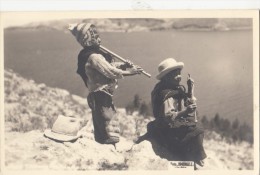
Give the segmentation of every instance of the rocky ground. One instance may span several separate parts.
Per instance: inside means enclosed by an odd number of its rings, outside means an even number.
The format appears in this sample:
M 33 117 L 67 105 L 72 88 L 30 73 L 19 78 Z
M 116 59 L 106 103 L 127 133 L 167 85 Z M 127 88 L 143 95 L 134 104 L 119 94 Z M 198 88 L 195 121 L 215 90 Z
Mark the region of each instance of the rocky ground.
M 87 105 L 86 99 L 70 94 L 68 91 L 60 89 L 47 87 L 45 84 L 37 84 L 32 80 L 27 80 L 10 70 L 5 70 L 5 101 L 4 108 L 5 114 L 5 165 L 7 170 L 106 170 L 165 170 L 169 169 L 169 163 L 172 159 L 169 152 L 154 142 L 145 140 L 138 144 L 134 144 L 133 140 L 146 133 L 146 124 L 153 118 L 145 119 L 137 114 L 127 115 L 124 109 L 118 109 L 121 132 L 121 140 L 116 149 L 111 145 L 102 145 L 95 142 L 93 138 L 93 129 L 90 110 Z M 208 157 L 205 161 L 205 167 L 198 169 L 203 170 L 252 170 L 254 165 L 253 158 L 253 147 L 247 143 L 239 143 L 229 144 L 216 133 L 207 132 L 204 142 L 205 149 Z M 82 137 L 74 142 L 59 143 L 44 137 L 43 133 L 45 129 L 50 128 L 59 114 L 72 116 L 82 119 Z

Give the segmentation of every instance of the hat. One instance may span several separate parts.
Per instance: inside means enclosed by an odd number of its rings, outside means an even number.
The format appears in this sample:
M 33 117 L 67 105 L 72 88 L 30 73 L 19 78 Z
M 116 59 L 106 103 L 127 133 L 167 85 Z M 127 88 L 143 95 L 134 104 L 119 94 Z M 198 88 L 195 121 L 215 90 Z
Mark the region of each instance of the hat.
M 48 129 L 44 131 L 44 135 L 49 138 L 54 140 L 66 142 L 67 141 L 71 141 L 75 140 L 81 136 L 80 131 L 79 133 L 80 127 L 80 120 L 77 119 L 72 117 L 66 117 L 62 115 L 59 115 L 52 127 L 52 129 Z
M 74 35 L 77 40 L 81 45 L 83 47 L 87 47 L 95 45 L 100 45 L 101 40 L 94 24 L 88 23 L 77 23 L 75 24 L 69 24 L 68 30 L 70 30 L 73 35 Z
M 159 64 L 158 68 L 159 74 L 155 77 L 159 80 L 163 77 L 168 73 L 172 71 L 173 70 L 180 68 L 181 70 L 184 66 L 184 63 L 182 62 L 178 62 L 174 59 L 172 58 L 168 58 L 166 59 Z

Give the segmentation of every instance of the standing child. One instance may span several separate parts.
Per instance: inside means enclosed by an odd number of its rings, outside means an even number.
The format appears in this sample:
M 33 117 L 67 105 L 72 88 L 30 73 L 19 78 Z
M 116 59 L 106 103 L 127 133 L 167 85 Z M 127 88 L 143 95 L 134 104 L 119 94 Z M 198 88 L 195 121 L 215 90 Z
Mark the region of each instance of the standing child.
M 119 140 L 119 125 L 116 119 L 116 111 L 113 102 L 112 98 L 114 91 L 117 87 L 117 79 L 121 79 L 125 77 L 124 76 L 140 74 L 143 70 L 141 68 L 134 65 L 129 61 L 125 63 L 114 62 L 114 59 L 109 54 L 102 52 L 100 48 L 99 48 L 101 41 L 95 25 L 86 23 L 79 23 L 70 25 L 69 29 L 76 38 L 83 48 L 80 52 L 78 56 L 78 66 L 77 73 L 80 75 L 89 91 L 88 100 L 88 104 L 92 111 L 92 116 L 94 128 L 94 135 L 96 141 L 102 144 L 111 144 L 115 145 Z

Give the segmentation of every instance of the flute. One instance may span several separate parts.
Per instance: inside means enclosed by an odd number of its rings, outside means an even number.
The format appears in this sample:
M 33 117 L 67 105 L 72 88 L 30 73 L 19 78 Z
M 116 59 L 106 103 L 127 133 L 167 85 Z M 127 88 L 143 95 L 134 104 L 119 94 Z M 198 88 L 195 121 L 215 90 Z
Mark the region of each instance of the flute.
M 188 87 L 188 96 L 190 99 L 190 103 L 192 104 L 196 103 L 196 99 L 194 95 L 194 82 L 191 78 L 190 74 L 188 74 L 188 79 L 187 83 Z M 198 122 L 197 115 L 196 111 L 194 111 L 194 114 L 195 122 Z
M 125 63 L 126 62 L 127 62 L 125 59 L 118 55 L 108 49 L 101 45 L 99 45 L 100 50 L 104 52 L 108 53 L 121 61 Z M 150 74 L 144 71 L 141 72 L 141 73 L 150 78 L 152 76 Z

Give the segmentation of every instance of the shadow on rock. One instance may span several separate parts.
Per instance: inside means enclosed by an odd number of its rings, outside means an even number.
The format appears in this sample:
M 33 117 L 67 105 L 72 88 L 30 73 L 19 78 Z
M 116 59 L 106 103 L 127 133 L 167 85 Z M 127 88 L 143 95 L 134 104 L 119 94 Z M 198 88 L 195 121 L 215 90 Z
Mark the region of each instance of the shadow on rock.
M 161 158 L 166 159 L 169 161 L 173 161 L 175 160 L 173 155 L 172 154 L 167 148 L 167 147 L 161 144 L 157 141 L 156 140 L 149 132 L 148 132 L 143 135 L 137 138 L 137 141 L 136 139 L 135 144 L 138 144 L 144 141 L 149 141 L 151 143 L 152 147 L 153 150 L 155 154 Z
M 43 136 L 46 138 L 47 138 L 57 143 L 63 143 L 67 141 L 62 141 L 52 138 L 48 137 L 44 134 Z M 66 142 L 74 143 L 79 139 L 77 138 L 70 141 L 68 141 Z M 78 137 L 81 138 L 82 138 L 82 136 Z

